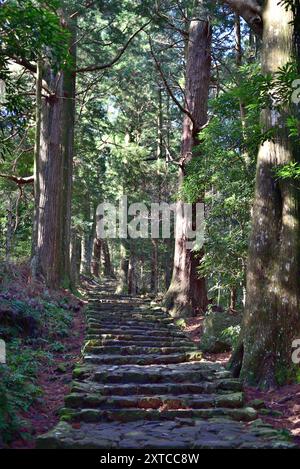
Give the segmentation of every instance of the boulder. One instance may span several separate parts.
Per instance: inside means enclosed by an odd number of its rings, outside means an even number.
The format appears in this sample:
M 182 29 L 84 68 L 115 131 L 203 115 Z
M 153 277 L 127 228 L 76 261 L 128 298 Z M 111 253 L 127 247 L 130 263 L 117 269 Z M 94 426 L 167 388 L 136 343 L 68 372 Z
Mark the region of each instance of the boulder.
M 223 353 L 231 350 L 234 346 L 240 331 L 240 326 L 242 319 L 242 315 L 236 312 L 228 311 L 209 311 L 206 315 L 203 326 L 203 334 L 201 340 L 200 347 L 202 351 L 213 353 Z

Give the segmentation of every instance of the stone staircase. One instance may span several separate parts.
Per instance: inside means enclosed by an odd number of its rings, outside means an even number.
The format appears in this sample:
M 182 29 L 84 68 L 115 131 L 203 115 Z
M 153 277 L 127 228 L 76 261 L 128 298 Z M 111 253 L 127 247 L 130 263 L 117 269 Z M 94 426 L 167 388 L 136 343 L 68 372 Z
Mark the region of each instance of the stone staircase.
M 230 375 L 221 365 L 204 361 L 195 345 L 173 322 L 167 314 L 149 301 L 138 297 L 118 296 L 114 294 L 114 284 L 107 281 L 96 291 L 90 292 L 87 313 L 87 337 L 82 352 L 82 363 L 75 368 L 71 392 L 65 399 L 65 406 L 61 411 L 61 422 L 51 431 L 37 439 L 37 448 L 65 449 L 160 448 L 168 449 L 233 448 L 293 448 L 282 433 L 258 420 L 255 409 L 244 406 L 244 396 L 241 383 Z

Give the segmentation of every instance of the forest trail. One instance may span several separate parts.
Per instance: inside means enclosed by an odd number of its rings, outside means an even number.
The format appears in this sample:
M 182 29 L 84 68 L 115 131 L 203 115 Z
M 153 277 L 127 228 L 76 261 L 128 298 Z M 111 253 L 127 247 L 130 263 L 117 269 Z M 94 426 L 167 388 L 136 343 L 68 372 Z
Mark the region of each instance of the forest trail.
M 144 298 L 116 295 L 114 282 L 106 281 L 101 287 L 90 292 L 87 310 L 87 336 L 83 351 L 83 362 L 75 370 L 71 392 L 65 399 L 65 407 L 61 412 L 61 422 L 50 432 L 38 438 L 37 448 L 65 449 L 156 448 L 173 449 L 194 448 L 288 448 L 293 446 L 279 431 L 257 419 L 256 410 L 244 406 L 244 396 L 241 383 L 220 365 L 202 360 L 201 355 L 194 343 L 178 328 L 164 311 Z

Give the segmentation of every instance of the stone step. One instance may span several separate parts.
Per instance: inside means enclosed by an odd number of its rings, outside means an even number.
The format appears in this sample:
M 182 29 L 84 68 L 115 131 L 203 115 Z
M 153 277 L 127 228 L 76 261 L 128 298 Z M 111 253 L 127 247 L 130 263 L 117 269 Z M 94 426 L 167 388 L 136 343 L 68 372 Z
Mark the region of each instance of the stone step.
M 102 396 L 98 394 L 86 393 L 88 394 L 76 393 L 72 393 L 65 397 L 65 403 L 66 407 L 76 409 L 90 409 L 95 408 L 105 410 L 118 410 L 135 408 L 147 410 L 150 409 L 158 409 L 164 412 L 167 410 L 201 409 L 220 408 L 239 408 L 243 407 L 244 401 L 244 397 L 243 393 L 224 394 L 203 394 L 199 396 L 194 396 L 189 394 L 179 395 L 145 396 L 141 395 L 129 396 Z
M 203 366 L 203 362 L 197 362 L 195 363 L 187 362 L 178 364 L 149 366 L 132 365 L 114 366 L 116 367 L 104 366 L 95 367 L 93 375 L 93 381 L 99 382 L 105 384 L 115 383 L 134 384 L 134 383 L 145 384 L 173 382 L 175 384 L 188 382 L 193 383 L 208 382 L 220 379 L 231 379 L 231 373 L 217 368 L 216 369 Z
M 125 346 L 148 347 L 159 347 L 163 348 L 170 347 L 175 347 L 178 349 L 181 347 L 195 347 L 196 350 L 198 346 L 191 344 L 189 340 L 183 341 L 161 341 L 157 340 L 153 341 L 147 340 L 141 341 L 137 341 L 106 339 L 93 339 L 86 342 L 90 345 L 96 346 Z
M 221 364 L 203 361 L 195 344 L 174 324 L 169 316 L 150 299 L 116 295 L 114 282 L 108 281 L 100 288 L 90 289 L 87 311 L 87 340 L 84 346 L 82 363 L 77 365 L 73 372 L 73 381 L 70 394 L 65 398 L 65 407 L 61 412 L 62 420 L 53 431 L 38 439 L 38 448 L 71 449 L 148 448 L 180 449 L 185 448 L 290 448 L 277 431 L 262 422 L 261 429 L 256 410 L 244 406 L 243 388 L 240 381 L 232 378 Z
M 87 320 L 87 324 L 89 328 L 105 329 L 109 328 L 109 329 L 113 328 L 118 330 L 121 328 L 123 329 L 149 331 L 147 330 L 163 331 L 167 334 L 170 332 L 179 332 L 178 328 L 173 325 L 166 325 L 168 324 L 161 325 L 153 323 L 143 322 L 127 322 L 117 323 L 110 321 Z
M 175 331 L 163 330 L 154 330 L 151 328 L 143 328 L 137 329 L 139 328 L 122 327 L 124 326 L 106 328 L 96 327 L 88 327 L 88 334 L 112 334 L 119 333 L 117 334 L 127 333 L 133 335 L 131 336 L 137 335 L 141 335 L 148 336 L 151 332 L 151 336 L 162 337 L 176 338 L 180 338 L 187 339 L 187 337 L 184 333 Z
M 242 385 L 240 381 L 236 379 L 220 379 L 222 380 L 206 381 L 195 383 L 185 382 L 181 383 L 165 382 L 158 384 L 154 383 L 138 384 L 122 384 L 116 383 L 112 385 L 99 384 L 94 382 L 87 382 L 73 381 L 71 389 L 71 393 L 85 393 L 90 392 L 94 394 L 98 394 L 104 396 L 117 395 L 121 396 L 134 395 L 143 395 L 147 396 L 152 395 L 172 395 L 193 394 L 198 395 L 204 393 L 219 393 L 229 392 L 233 393 L 242 391 Z
M 100 355 L 84 354 L 84 358 L 85 362 L 97 365 L 98 364 L 127 365 L 126 364 L 148 365 L 163 364 L 171 364 L 178 363 L 201 360 L 203 355 L 199 352 L 187 352 L 183 354 L 177 353 L 178 354 L 160 355 L 152 354 L 146 355 L 131 355 L 127 356 L 119 355 Z
M 100 311 L 96 312 L 92 311 L 86 313 L 86 317 L 90 319 L 94 319 L 98 320 L 103 318 L 105 320 L 110 320 L 118 323 L 123 321 L 130 320 L 136 321 L 140 320 L 144 322 L 150 321 L 155 323 L 160 322 L 172 323 L 169 317 L 165 315 L 156 315 L 138 312 L 133 313 L 131 312 L 125 312 L 124 314 L 109 312 L 109 314 Z
M 115 421 L 122 422 L 130 422 L 140 420 L 153 421 L 174 420 L 177 418 L 181 418 L 185 419 L 190 418 L 194 418 L 207 419 L 219 417 L 224 417 L 239 421 L 249 422 L 257 418 L 257 413 L 255 409 L 248 407 L 235 409 L 219 407 L 221 408 L 170 410 L 162 411 L 155 409 L 140 409 L 136 408 L 111 410 L 87 409 L 78 409 L 62 408 L 60 414 L 62 421 L 73 422 L 83 422 L 87 423 L 106 422 L 111 422 Z
M 106 354 L 129 355 L 147 355 L 147 354 L 151 355 L 156 354 L 163 355 L 174 354 L 178 352 L 182 353 L 186 352 L 190 352 L 197 351 L 197 347 L 190 344 L 189 346 L 171 347 L 155 347 L 152 345 L 147 347 L 132 345 L 134 346 L 121 346 L 117 345 L 113 346 L 106 345 L 98 346 L 92 345 L 88 345 L 84 347 L 84 353 L 90 353 L 95 355 L 102 354 Z
M 104 318 L 100 316 L 98 317 L 87 317 L 87 322 L 88 324 L 93 323 L 102 324 L 100 325 L 107 324 L 112 325 L 112 324 L 116 325 L 120 325 L 120 322 L 122 325 L 135 326 L 142 326 L 146 325 L 151 326 L 158 328 L 163 326 L 164 327 L 171 327 L 175 328 L 176 326 L 168 319 L 158 320 L 152 321 L 145 319 L 131 319 L 129 318 L 125 320 L 120 321 L 116 321 L 108 318 Z
M 101 333 L 98 332 L 94 333 L 89 330 L 85 340 L 115 340 L 130 341 L 135 343 L 140 342 L 148 341 L 160 343 L 163 342 L 168 342 L 173 338 L 169 336 L 154 336 L 150 334 L 146 334 L 140 335 L 141 334 L 134 335 L 127 333 L 109 333 L 111 334 Z M 174 338 L 174 342 L 177 341 L 187 341 L 186 337 L 181 337 L 177 338 Z

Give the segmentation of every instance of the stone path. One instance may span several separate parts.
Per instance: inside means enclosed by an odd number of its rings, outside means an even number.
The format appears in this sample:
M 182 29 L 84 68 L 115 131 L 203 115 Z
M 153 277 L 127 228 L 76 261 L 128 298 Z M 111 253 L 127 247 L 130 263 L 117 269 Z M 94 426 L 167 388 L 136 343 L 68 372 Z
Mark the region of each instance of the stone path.
M 253 408 L 245 407 L 242 387 L 239 381 L 231 378 L 230 374 L 221 365 L 203 361 L 195 345 L 160 308 L 152 305 L 149 300 L 115 295 L 113 283 L 106 282 L 101 289 L 91 293 L 87 313 L 87 336 L 83 351 L 83 363 L 75 369 L 71 392 L 65 399 L 65 408 L 61 410 L 61 421 L 52 431 L 38 438 L 37 448 L 66 449 L 72 448 L 89 449 L 135 448 L 170 449 L 231 448 L 288 448 L 293 446 L 281 433 L 257 419 L 257 413 Z

